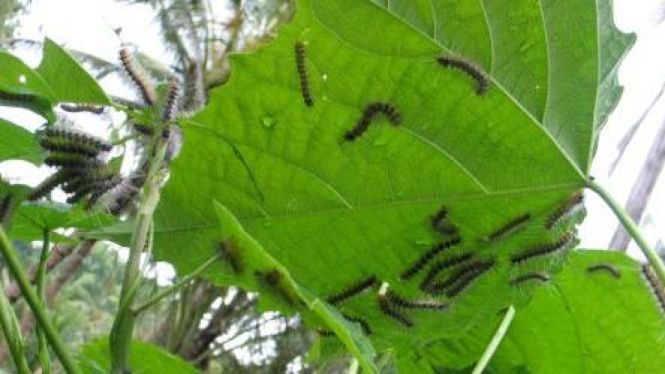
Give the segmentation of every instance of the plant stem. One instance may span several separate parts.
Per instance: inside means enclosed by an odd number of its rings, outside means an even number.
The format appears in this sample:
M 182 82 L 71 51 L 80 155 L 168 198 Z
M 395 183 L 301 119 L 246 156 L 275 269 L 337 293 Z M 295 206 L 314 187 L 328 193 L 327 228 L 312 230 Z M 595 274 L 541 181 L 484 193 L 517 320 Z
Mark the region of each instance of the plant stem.
M 144 311 L 148 309 L 159 302 L 166 297 L 170 295 L 181 288 L 204 271 L 216 261 L 220 256 L 220 254 L 216 254 L 209 259 L 191 273 L 184 277 L 179 281 L 175 284 L 167 289 L 159 293 L 149 300 L 134 309 L 134 313 L 137 315 Z
M 162 180 L 161 173 L 167 146 L 166 139 L 160 139 L 157 144 L 157 149 L 149 170 L 144 189 L 144 197 L 140 205 L 136 219 L 132 236 L 129 255 L 125 268 L 120 298 L 120 306 L 116 316 L 110 336 L 110 343 L 112 359 L 112 373 L 121 374 L 129 371 L 129 351 L 133 333 L 135 318 L 132 308 L 136 287 L 139 281 L 141 256 L 148 234 L 151 225 L 153 214 L 158 204 L 160 197 L 160 189 Z
M 6 261 L 7 266 L 16 280 L 23 294 L 26 301 L 33 312 L 40 327 L 44 332 L 48 341 L 56 354 L 59 358 L 65 370 L 71 374 L 77 374 L 81 373 L 74 360 L 65 346 L 49 318 L 43 306 L 40 302 L 34 290 L 30 284 L 13 247 L 3 228 L 0 226 L 0 249 Z
M 21 374 L 29 374 L 30 370 L 25 355 L 25 348 L 18 319 L 4 292 L 0 292 L 0 327 L 4 337 L 4 341 L 7 345 L 13 361 L 15 365 L 17 372 Z
M 590 189 L 597 193 L 613 211 L 624 227 L 625 229 L 635 241 L 651 265 L 661 281 L 665 284 L 665 266 L 657 253 L 646 241 L 641 234 L 636 224 L 616 200 L 602 187 L 593 180 L 588 180 L 587 185 Z
M 507 310 L 505 315 L 500 325 L 479 361 L 476 365 L 472 373 L 473 374 L 481 374 L 485 369 L 487 365 L 495 353 L 508 330 L 515 316 L 515 310 L 514 306 L 510 305 Z
M 36 276 L 37 295 L 43 306 L 46 308 L 46 300 L 45 296 L 46 282 L 46 272 L 49 255 L 50 237 L 50 232 L 48 228 L 45 228 L 43 234 L 43 241 L 42 250 Z M 38 354 L 43 374 L 51 374 L 51 366 L 48 349 L 46 338 L 41 328 L 38 325 L 36 331 L 38 338 Z

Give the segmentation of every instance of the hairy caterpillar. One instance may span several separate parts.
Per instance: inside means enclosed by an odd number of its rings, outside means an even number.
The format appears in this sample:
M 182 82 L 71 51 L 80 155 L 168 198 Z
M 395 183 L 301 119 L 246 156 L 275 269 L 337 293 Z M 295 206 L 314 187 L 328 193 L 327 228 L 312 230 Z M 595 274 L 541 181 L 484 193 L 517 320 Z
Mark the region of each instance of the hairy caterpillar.
M 415 263 L 401 274 L 401 279 L 406 280 L 410 279 L 414 276 L 424 267 L 440 253 L 446 249 L 458 245 L 461 241 L 461 237 L 457 236 L 439 243 L 433 247 L 419 258 Z
M 104 106 L 98 106 L 87 104 L 71 104 L 61 103 L 60 108 L 65 111 L 75 113 L 83 112 L 87 112 L 99 115 L 104 112 Z
M 551 276 L 547 273 L 541 272 L 533 272 L 517 276 L 509 281 L 512 286 L 516 286 L 524 282 L 532 280 L 538 280 L 542 282 L 546 282 L 551 280 Z
M 385 294 L 379 294 L 378 298 L 378 302 L 379 308 L 384 314 L 388 316 L 394 320 L 407 327 L 413 327 L 414 325 L 413 321 L 399 311 Z
M 139 193 L 146 179 L 147 168 L 148 164 L 144 163 L 140 169 L 135 171 L 127 177 L 122 179 L 120 183 L 109 192 L 110 197 L 110 201 L 107 206 L 109 213 L 113 215 L 120 215 L 126 211 Z
M 224 258 L 230 265 L 234 272 L 238 274 L 242 272 L 244 268 L 244 263 L 242 260 L 241 255 L 238 248 L 236 243 L 232 240 L 227 240 L 221 241 L 218 245 L 221 252 Z
M 102 152 L 107 152 L 112 149 L 112 145 L 103 140 L 75 130 L 56 127 L 50 127 L 43 131 L 44 135 L 48 138 L 49 144 L 61 145 L 66 144 L 72 146 L 77 145 L 75 146 L 85 147 L 97 151 L 97 153 Z
M 430 285 L 426 291 L 436 295 L 444 293 L 449 297 L 453 297 L 466 288 L 471 282 L 491 268 L 495 264 L 494 260 L 484 261 L 486 262 L 477 261 L 467 264 L 460 268 L 444 281 L 436 283 Z
M 550 215 L 546 223 L 546 227 L 549 229 L 552 229 L 559 225 L 562 221 L 578 212 L 583 206 L 584 200 L 584 195 L 583 191 L 577 191 L 566 200 L 562 206 L 557 209 L 554 213 Z
M 50 166 L 66 168 L 77 169 L 82 169 L 98 167 L 102 165 L 101 161 L 95 158 L 91 158 L 76 154 L 58 153 L 54 153 L 47 156 L 44 160 L 44 164 Z
M 32 190 L 29 194 L 27 198 L 32 201 L 37 200 L 45 196 L 49 193 L 55 188 L 62 183 L 68 180 L 72 176 L 72 172 L 67 170 L 59 170 L 47 178 L 34 188 Z
M 521 253 L 512 256 L 511 260 L 513 264 L 517 264 L 528 260 L 538 256 L 545 255 L 555 252 L 567 249 L 572 245 L 575 238 L 573 234 L 568 231 L 555 241 L 554 242 L 545 244 L 532 248 L 526 250 Z
M 307 68 L 306 48 L 303 42 L 297 42 L 295 45 L 295 55 L 297 70 L 299 75 L 301 91 L 302 96 L 305 103 L 308 107 L 312 107 L 314 104 L 313 98 L 311 93 Z
M 347 320 L 353 323 L 355 323 L 359 324 L 362 330 L 366 335 L 370 335 L 372 334 L 372 330 L 368 322 L 364 319 L 359 317 L 351 316 L 345 313 L 342 313 L 342 316 Z
M 376 276 L 372 275 L 367 278 L 360 281 L 346 288 L 342 291 L 336 294 L 334 294 L 326 298 L 327 302 L 333 305 L 340 303 L 350 298 L 360 294 L 374 286 L 377 281 Z
M 132 126 L 135 131 L 140 134 L 147 136 L 152 136 L 154 133 L 154 129 L 152 126 L 144 124 L 138 123 L 133 123 Z
M 429 289 L 433 282 L 440 272 L 448 268 L 462 264 L 463 264 L 469 261 L 474 257 L 472 253 L 465 253 L 460 255 L 449 258 L 448 259 L 439 261 L 433 264 L 428 273 L 423 280 L 420 286 L 420 290 L 426 291 Z
M 125 48 L 120 50 L 120 60 L 124 69 L 138 90 L 145 103 L 150 106 L 154 105 L 156 95 L 154 89 L 145 72 L 141 66 L 135 62 L 131 52 Z
M 604 271 L 602 270 L 609 272 L 612 276 L 616 278 L 620 278 L 621 276 L 621 272 L 613 265 L 609 263 L 601 263 L 597 264 L 594 264 L 587 267 L 587 272 L 591 273 L 599 271 Z
M 486 76 L 475 66 L 469 62 L 456 57 L 441 56 L 437 59 L 440 64 L 444 67 L 449 68 L 449 67 L 457 69 L 464 72 L 474 79 L 477 85 L 476 92 L 477 95 L 482 95 L 486 93 L 488 86 L 488 80 Z
M 170 121 L 173 117 L 177 109 L 176 104 L 179 92 L 179 87 L 176 81 L 170 81 L 167 92 L 165 101 L 162 112 L 162 121 L 166 122 Z
M 352 141 L 361 136 L 368 128 L 378 113 L 379 114 L 383 114 L 395 127 L 401 123 L 401 116 L 396 108 L 388 103 L 380 102 L 376 102 L 368 105 L 365 109 L 362 116 L 354 128 L 346 132 L 344 138 L 348 141 Z
M 321 328 L 318 328 L 317 331 L 318 335 L 325 337 L 330 337 L 335 336 L 335 333 L 333 331 Z
M 276 268 L 267 272 L 259 272 L 255 273 L 263 283 L 274 291 L 287 303 L 292 306 L 296 306 L 299 302 L 299 298 L 290 290 L 287 287 L 284 282 L 283 275 Z
M 661 311 L 665 313 L 665 290 L 657 275 L 654 272 L 650 264 L 646 263 L 642 265 L 642 271 L 650 287 L 652 292 L 655 296 L 658 301 L 661 308 Z
M 487 241 L 495 241 L 506 238 L 512 235 L 525 228 L 531 217 L 530 213 L 524 215 L 520 216 L 513 219 L 509 222 L 484 238 L 486 242 Z
M 431 217 L 431 225 L 434 230 L 442 234 L 447 235 L 455 235 L 457 232 L 457 228 L 453 224 L 449 223 L 447 219 L 449 213 L 446 207 L 444 206 Z
M 388 290 L 385 294 L 385 296 L 391 304 L 399 308 L 410 309 L 421 309 L 440 310 L 444 310 L 448 308 L 448 304 L 435 301 L 427 300 L 409 300 L 398 295 L 392 291 Z

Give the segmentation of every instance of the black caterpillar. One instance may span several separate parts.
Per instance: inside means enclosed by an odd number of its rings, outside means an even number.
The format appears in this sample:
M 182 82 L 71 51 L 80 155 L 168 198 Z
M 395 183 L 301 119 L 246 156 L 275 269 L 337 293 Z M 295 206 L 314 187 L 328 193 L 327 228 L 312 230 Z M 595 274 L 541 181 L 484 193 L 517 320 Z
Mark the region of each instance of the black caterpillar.
M 584 196 L 583 191 L 577 191 L 566 200 L 564 204 L 560 207 L 551 215 L 549 217 L 546 223 L 546 226 L 548 229 L 552 229 L 559 225 L 559 223 L 576 212 L 584 203 Z
M 399 311 L 389 298 L 385 295 L 378 295 L 378 301 L 379 309 L 385 314 L 389 317 L 401 324 L 409 328 L 414 326 L 413 321 Z
M 551 276 L 547 273 L 541 272 L 532 272 L 534 273 L 529 273 L 517 276 L 510 281 L 511 286 L 516 286 L 524 282 L 532 280 L 538 280 L 542 282 L 546 282 L 551 280 Z
M 494 260 L 484 261 L 475 261 L 462 267 L 452 274 L 449 278 L 442 282 L 432 284 L 426 291 L 432 294 L 437 295 L 444 293 L 449 297 L 454 297 L 467 287 L 477 278 L 494 266 L 495 262 Z
M 555 242 L 542 245 L 532 248 L 528 249 L 521 253 L 515 255 L 511 258 L 512 264 L 518 264 L 538 256 L 545 255 L 558 251 L 566 249 L 572 244 L 575 238 L 572 233 L 569 232 L 564 234 L 558 239 Z
M 457 234 L 457 228 L 447 220 L 449 212 L 445 206 L 444 206 L 431 217 L 431 225 L 434 230 L 442 234 L 447 235 L 453 235 Z
M 440 310 L 444 310 L 448 308 L 448 304 L 435 301 L 425 300 L 410 300 L 405 298 L 398 295 L 392 291 L 388 290 L 385 294 L 385 296 L 389 301 L 393 305 L 399 308 L 408 309 Z
M 654 272 L 649 263 L 647 263 L 642 265 L 642 271 L 653 293 L 658 301 L 661 308 L 661 311 L 665 313 L 665 291 L 662 284 L 657 276 Z
M 485 239 L 487 241 L 495 241 L 506 238 L 511 235 L 512 235 L 525 228 L 531 217 L 529 213 L 524 215 L 520 216 L 513 219 L 509 222 L 495 231 L 488 235 Z
M 610 273 L 613 277 L 617 278 L 617 279 L 621 277 L 621 272 L 613 265 L 609 263 L 600 263 L 598 264 L 594 264 L 587 267 L 587 272 L 591 273 L 599 271 L 606 271 Z
M 457 245 L 462 241 L 461 237 L 457 236 L 445 241 L 439 243 L 433 247 L 419 258 L 412 266 L 402 273 L 401 278 L 402 280 L 406 280 L 410 279 L 414 276 L 424 267 L 440 253 L 446 249 Z
M 66 145 L 70 147 L 78 147 L 86 149 L 93 156 L 101 152 L 107 152 L 112 149 L 112 145 L 103 140 L 75 130 L 57 127 L 48 127 L 43 132 L 46 141 L 44 147 L 48 150 L 52 150 L 47 147 L 56 147 Z M 53 149 L 53 151 L 59 151 L 59 149 Z M 84 151 L 80 151 L 77 153 L 81 153 Z
M 131 53 L 126 49 L 124 48 L 120 50 L 120 60 L 124 69 L 139 91 L 145 103 L 150 106 L 154 105 L 156 96 L 154 89 L 149 81 L 145 72 L 134 60 Z
M 451 67 L 459 70 L 464 72 L 474 79 L 477 83 L 476 94 L 478 95 L 482 95 L 486 93 L 488 86 L 488 80 L 486 76 L 475 66 L 471 63 L 462 59 L 454 57 L 441 56 L 437 60 L 442 66 L 447 68 Z
M 75 113 L 83 112 L 87 112 L 99 115 L 104 112 L 104 106 L 98 106 L 87 104 L 71 104 L 61 103 L 60 108 L 65 111 Z
M 377 281 L 376 277 L 372 274 L 370 277 L 366 278 L 336 294 L 330 296 L 326 298 L 327 302 L 333 305 L 340 303 L 348 299 L 360 294 L 375 285 Z
M 360 326 L 362 330 L 366 335 L 370 335 L 372 334 L 372 330 L 368 322 L 362 318 L 348 315 L 349 314 L 343 313 L 342 312 L 342 316 L 347 320 L 353 323 L 358 323 Z
M 74 169 L 84 169 L 98 167 L 102 165 L 101 161 L 95 158 L 92 158 L 81 155 L 75 154 L 70 154 L 58 152 L 59 153 L 53 153 L 47 156 L 44 160 L 44 164 L 54 167 L 58 167 Z
M 295 56 L 298 74 L 299 74 L 301 91 L 302 96 L 305 103 L 308 107 L 312 107 L 314 104 L 313 97 L 311 93 L 307 68 L 306 48 L 303 42 L 297 42 L 295 45 Z
M 380 102 L 376 102 L 368 105 L 365 109 L 362 116 L 354 128 L 346 132 L 343 138 L 349 141 L 353 141 L 362 135 L 368 128 L 378 113 L 379 114 L 383 114 L 395 127 L 401 123 L 401 116 L 396 108 L 388 103 Z
M 236 243 L 232 240 L 225 240 L 218 243 L 219 250 L 222 254 L 224 258 L 230 265 L 233 270 L 236 274 L 241 273 L 244 269 L 244 265 Z
M 429 289 L 440 272 L 451 267 L 457 266 L 465 263 L 473 259 L 474 257 L 472 253 L 466 253 L 443 260 L 439 261 L 433 264 L 430 270 L 421 283 L 420 288 L 421 290 L 426 291 Z
M 166 122 L 170 121 L 173 117 L 177 109 L 176 104 L 179 92 L 179 87 L 176 81 L 171 81 L 169 84 L 162 112 L 162 121 Z

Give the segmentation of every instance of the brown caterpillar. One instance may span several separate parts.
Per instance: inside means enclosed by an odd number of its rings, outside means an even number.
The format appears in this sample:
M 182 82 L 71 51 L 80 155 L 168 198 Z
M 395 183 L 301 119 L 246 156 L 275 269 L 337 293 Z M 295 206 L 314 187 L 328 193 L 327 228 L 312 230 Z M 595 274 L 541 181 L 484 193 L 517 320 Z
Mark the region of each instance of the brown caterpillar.
M 276 268 L 267 272 L 257 272 L 256 274 L 263 283 L 274 291 L 287 303 L 292 306 L 296 306 L 299 302 L 299 298 L 295 295 L 286 287 L 284 283 L 283 276 Z
M 393 305 L 399 308 L 407 309 L 444 310 L 448 308 L 448 304 L 435 301 L 425 300 L 409 300 L 398 295 L 392 291 L 388 290 L 385 294 L 385 296 L 389 301 Z
M 87 104 L 71 104 L 61 103 L 60 108 L 65 111 L 75 113 L 83 112 L 87 112 L 99 115 L 104 112 L 104 106 L 98 106 Z
M 179 92 L 179 87 L 176 81 L 172 80 L 169 84 L 167 92 L 165 101 L 162 112 L 162 121 L 166 122 L 170 121 L 173 117 L 177 109 L 176 104 Z
M 299 75 L 301 91 L 302 96 L 305 103 L 308 107 L 312 107 L 314 104 L 313 97 L 311 93 L 307 68 L 306 48 L 303 42 L 297 42 L 295 45 L 295 57 L 297 69 Z
M 569 217 L 573 215 L 583 207 L 584 199 L 584 195 L 583 191 L 577 191 L 566 200 L 562 206 L 557 209 L 554 213 L 550 215 L 546 223 L 546 227 L 551 230 L 560 224 L 564 220 Z
M 488 80 L 484 73 L 481 72 L 480 69 L 475 66 L 471 63 L 465 60 L 455 57 L 440 56 L 437 60 L 443 67 L 448 68 L 454 68 L 464 72 L 474 79 L 477 85 L 476 94 L 480 96 L 486 93 L 488 86 Z
M 232 240 L 225 240 L 218 243 L 219 249 L 222 254 L 224 258 L 230 265 L 233 270 L 236 274 L 241 273 L 244 269 L 244 263 L 242 260 L 241 255 L 238 248 L 236 243 Z
M 360 294 L 374 286 L 377 281 L 376 276 L 372 275 L 367 278 L 362 280 L 338 293 L 330 296 L 326 298 L 327 302 L 333 305 L 340 303 L 350 298 Z
M 661 311 L 665 313 L 665 290 L 663 286 L 658 277 L 653 270 L 650 264 L 646 263 L 642 265 L 642 271 L 653 294 L 656 298 L 660 305 Z
M 434 263 L 430 269 L 430 270 L 421 283 L 420 288 L 423 291 L 427 291 L 431 286 L 434 280 L 438 275 L 442 271 L 448 268 L 463 264 L 469 261 L 474 257 L 472 253 L 466 253 L 456 256 Z
M 567 249 L 572 245 L 575 238 L 573 234 L 569 232 L 567 232 L 554 242 L 542 245 L 532 248 L 526 250 L 521 253 L 512 256 L 511 260 L 513 264 L 517 264 L 528 260 L 538 256 L 545 255 L 555 252 Z
M 156 96 L 152 85 L 149 81 L 145 72 L 142 67 L 135 62 L 131 52 L 125 48 L 120 50 L 120 60 L 124 69 L 138 90 L 145 103 L 150 106 L 154 105 Z
M 353 141 L 362 135 L 368 128 L 378 113 L 379 114 L 383 114 L 395 127 L 401 123 L 401 116 L 396 108 L 388 103 L 380 102 L 376 102 L 368 105 L 365 109 L 362 116 L 354 128 L 348 131 L 343 137 L 348 141 Z
M 444 293 L 449 297 L 453 297 L 466 288 L 471 282 L 491 268 L 495 264 L 494 260 L 483 262 L 475 261 L 460 268 L 444 281 L 436 283 L 430 285 L 426 291 L 432 294 L 437 295 Z
M 409 328 L 414 326 L 413 321 L 403 314 L 400 311 L 393 307 L 393 304 L 389 298 L 385 295 L 379 294 L 378 299 L 378 304 L 381 311 L 389 317 L 401 324 Z
M 509 222 L 492 233 L 485 237 L 485 241 L 495 241 L 506 238 L 512 235 L 525 228 L 531 217 L 529 213 L 524 215 L 520 216 L 513 219 Z
M 424 267 L 440 253 L 446 249 L 458 245 L 461 241 L 461 237 L 457 236 L 447 240 L 439 243 L 433 247 L 419 258 L 414 264 L 402 273 L 401 278 L 402 280 L 406 280 L 410 279 L 414 276 Z
M 372 330 L 368 322 L 362 318 L 358 317 L 351 316 L 345 313 L 342 313 L 342 316 L 347 320 L 353 323 L 355 323 L 359 324 L 362 330 L 366 335 L 370 335 L 372 334 Z
M 516 286 L 524 282 L 532 280 L 538 280 L 542 282 L 546 282 L 551 280 L 551 276 L 547 273 L 541 272 L 532 272 L 534 273 L 529 273 L 517 276 L 510 281 L 510 286 Z
M 446 207 L 444 206 L 431 217 L 431 225 L 434 230 L 442 234 L 447 235 L 453 235 L 457 234 L 457 228 L 453 224 L 449 223 L 447 219 L 449 213 Z
M 601 263 L 597 264 L 594 264 L 587 267 L 587 272 L 591 273 L 599 271 L 603 271 L 603 270 L 608 272 L 615 278 L 621 278 L 621 273 L 618 268 L 616 268 L 613 264 L 607 263 Z

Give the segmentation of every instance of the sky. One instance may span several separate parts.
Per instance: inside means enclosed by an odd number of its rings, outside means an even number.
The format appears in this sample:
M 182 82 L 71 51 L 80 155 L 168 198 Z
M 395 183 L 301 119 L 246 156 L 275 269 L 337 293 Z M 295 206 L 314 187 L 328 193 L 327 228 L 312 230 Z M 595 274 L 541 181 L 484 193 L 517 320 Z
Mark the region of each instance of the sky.
M 661 90 L 665 82 L 665 49 L 662 44 L 665 39 L 665 0 L 615 0 L 615 22 L 622 31 L 636 33 L 638 37 L 635 45 L 624 61 L 620 70 L 619 79 L 625 90 L 621 101 L 607 123 L 601 137 L 591 173 L 621 202 L 626 200 L 655 135 L 665 119 L 665 98 L 659 101 L 640 127 L 625 156 L 611 176 L 609 170 L 617 153 L 616 148 L 627 129 L 641 116 Z M 122 42 L 134 44 L 144 53 L 157 60 L 169 60 L 169 54 L 161 46 L 158 26 L 149 7 L 140 5 L 129 8 L 112 0 L 33 0 L 33 5 L 29 14 L 23 17 L 18 32 L 18 37 L 41 40 L 45 35 L 69 48 L 90 53 L 110 61 L 116 61 L 119 48 Z M 587 193 L 587 217 L 581 228 L 581 246 L 585 248 L 607 248 L 618 221 L 601 200 L 591 193 Z M 643 232 L 650 243 L 664 245 L 665 239 L 665 210 L 658 208 L 665 206 L 665 178 L 660 178 L 642 224 Z M 26 166 L 31 171 L 25 181 L 34 185 L 42 179 L 47 169 L 38 170 L 33 166 L 14 163 L 0 165 L 0 173 L 6 176 L 25 177 Z M 3 110 L 0 115 L 10 120 L 24 114 Z M 119 82 L 104 82 L 111 91 L 123 89 Z M 34 54 L 25 54 L 25 58 L 33 65 L 37 65 L 39 56 Z M 215 1 L 217 11 L 222 14 L 226 1 Z M 629 253 L 639 258 L 641 254 L 632 243 Z M 41 120 L 35 117 L 29 126 L 35 128 L 41 124 Z M 114 31 L 118 28 L 122 29 L 121 40 Z

